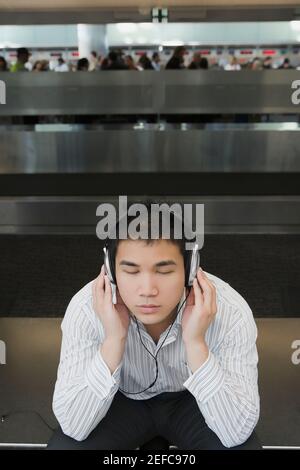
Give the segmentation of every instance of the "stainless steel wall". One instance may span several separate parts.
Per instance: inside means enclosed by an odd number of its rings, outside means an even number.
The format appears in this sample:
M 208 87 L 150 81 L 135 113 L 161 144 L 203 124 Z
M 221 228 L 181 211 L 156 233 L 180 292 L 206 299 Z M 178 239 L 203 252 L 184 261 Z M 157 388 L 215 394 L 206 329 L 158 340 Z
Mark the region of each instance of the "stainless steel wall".
M 0 130 L 0 174 L 61 173 L 115 173 L 183 172 L 262 173 L 289 173 L 300 172 L 300 127 L 279 124 L 270 126 L 264 125 L 212 126 L 206 130 L 191 126 L 187 131 L 172 125 L 163 130 L 160 126 L 148 125 L 140 129 L 119 127 L 85 130 L 83 126 L 61 126 L 61 131 L 52 131 Z
M 204 211 L 205 233 L 284 233 L 300 233 L 300 196 L 267 196 L 263 197 L 259 196 L 246 197 L 240 196 L 233 197 L 229 196 L 170 197 L 166 198 L 158 195 L 153 199 L 170 203 L 177 202 L 195 204 L 204 204 Z M 0 233 L 12 234 L 59 233 L 87 233 L 96 234 L 96 226 L 100 219 L 96 215 L 96 207 L 102 203 L 113 203 L 118 209 L 118 198 L 110 196 L 102 197 L 25 197 L 0 198 Z M 147 197 L 143 196 L 130 197 L 130 203 L 135 200 L 140 202 Z
M 6 105 L 0 106 L 0 116 L 40 115 L 59 115 L 142 114 L 158 114 L 247 113 L 298 113 L 300 109 L 291 102 L 292 82 L 299 78 L 299 72 L 295 70 L 248 71 L 244 70 L 238 72 L 218 71 L 183 71 L 145 71 L 141 73 L 130 71 L 110 71 L 95 73 L 75 72 L 56 73 L 52 72 L 34 73 L 0 73 L 0 79 L 6 83 L 7 95 Z

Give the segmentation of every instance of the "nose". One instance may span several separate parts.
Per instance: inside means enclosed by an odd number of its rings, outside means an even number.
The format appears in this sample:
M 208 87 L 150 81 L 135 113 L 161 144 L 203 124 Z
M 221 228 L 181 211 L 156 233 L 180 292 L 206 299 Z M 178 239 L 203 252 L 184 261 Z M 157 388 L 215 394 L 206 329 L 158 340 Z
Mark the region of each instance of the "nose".
M 145 297 L 148 298 L 157 296 L 158 292 L 158 289 L 157 284 L 151 275 L 144 275 L 141 281 L 139 288 L 138 293 L 141 297 Z

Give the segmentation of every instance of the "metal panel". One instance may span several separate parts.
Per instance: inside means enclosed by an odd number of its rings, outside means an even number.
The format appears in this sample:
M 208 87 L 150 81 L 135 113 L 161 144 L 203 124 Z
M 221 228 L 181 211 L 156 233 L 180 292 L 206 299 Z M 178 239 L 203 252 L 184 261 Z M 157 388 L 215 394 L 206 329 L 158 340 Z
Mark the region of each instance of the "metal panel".
M 132 129 L 74 130 L 60 132 L 4 131 L 0 132 L 0 174 L 69 173 L 126 173 L 135 172 L 139 173 L 152 172 L 220 172 L 224 173 L 241 172 L 253 173 L 258 172 L 300 172 L 299 150 L 300 146 L 300 130 L 280 131 L 280 126 L 275 130 L 258 130 L 241 128 L 237 128 L 203 129 L 192 129 L 184 131 L 176 128 L 163 130 L 146 129 L 136 130 Z
M 189 71 L 182 71 L 176 74 L 168 72 L 165 81 L 165 98 L 161 112 L 166 114 L 181 113 L 211 113 L 241 113 L 297 113 L 297 107 L 291 103 L 291 83 L 300 77 L 296 71 L 252 71 L 242 70 L 238 72 L 218 71 L 209 71 L 193 73 Z
M 155 113 L 157 107 L 156 98 L 157 94 L 153 89 L 157 84 L 157 76 L 147 73 L 143 74 L 120 71 L 111 72 L 107 71 L 102 73 L 68 72 L 63 73 L 47 72 L 40 74 L 21 72 L 14 74 L 1 73 L 0 78 L 6 85 L 6 105 L 0 107 L 0 115 L 14 116 L 27 115 L 78 115 L 103 114 L 110 113 L 127 114 L 143 112 L 149 114 Z
M 141 73 L 130 71 L 101 72 L 97 73 L 71 72 L 62 73 L 46 72 L 38 74 L 22 72 L 15 74 L 0 73 L 0 80 L 5 80 L 7 92 L 6 105 L 0 106 L 0 116 L 40 115 L 87 115 L 116 114 L 122 115 L 139 114 L 199 114 L 208 113 L 212 114 L 229 113 L 297 113 L 300 108 L 291 102 L 291 83 L 300 77 L 296 70 L 251 71 L 243 70 L 238 72 L 218 71 L 185 71 L 145 71 Z
M 231 197 L 225 196 L 165 198 L 161 196 L 154 198 L 162 202 L 166 201 L 170 204 L 174 202 L 189 204 L 204 204 L 205 220 L 205 233 L 300 233 L 300 196 L 287 197 L 277 196 L 253 197 L 239 196 Z M 96 215 L 96 207 L 102 203 L 111 203 L 118 207 L 118 198 L 113 197 L 13 197 L 11 198 L 0 198 L 0 233 L 24 234 L 35 233 L 96 233 L 96 226 L 100 219 Z M 144 200 L 140 197 L 130 197 L 130 202 Z

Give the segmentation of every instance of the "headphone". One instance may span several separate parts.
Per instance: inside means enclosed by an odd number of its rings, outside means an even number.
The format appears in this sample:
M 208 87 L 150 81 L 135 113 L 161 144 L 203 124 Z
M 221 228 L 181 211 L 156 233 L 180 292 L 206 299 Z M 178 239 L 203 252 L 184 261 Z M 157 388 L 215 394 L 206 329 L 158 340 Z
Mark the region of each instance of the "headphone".
M 185 280 L 185 287 L 190 287 L 193 285 L 193 281 L 195 277 L 200 264 L 200 257 L 199 252 L 198 245 L 199 244 L 195 243 L 192 250 L 185 251 L 184 258 Z M 107 240 L 103 248 L 104 254 L 104 262 L 105 270 L 112 287 L 112 293 L 113 303 L 116 304 L 116 288 L 117 286 L 115 270 L 115 265 Z

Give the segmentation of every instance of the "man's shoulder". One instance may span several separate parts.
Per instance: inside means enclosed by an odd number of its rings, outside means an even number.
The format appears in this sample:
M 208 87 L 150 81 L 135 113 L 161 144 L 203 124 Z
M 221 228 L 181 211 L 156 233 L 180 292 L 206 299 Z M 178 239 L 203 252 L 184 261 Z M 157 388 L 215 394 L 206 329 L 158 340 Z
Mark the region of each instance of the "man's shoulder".
M 81 324 L 89 324 L 92 328 L 96 328 L 97 318 L 95 313 L 93 309 L 92 300 L 92 284 L 94 281 L 94 279 L 83 286 L 80 290 L 75 293 L 69 302 L 62 323 L 62 328 L 69 328 L 74 327 Z
M 244 297 L 233 287 L 229 283 L 214 275 L 205 271 L 208 278 L 214 283 L 216 290 L 217 304 L 218 310 L 221 314 L 220 316 L 220 320 L 224 320 L 230 317 L 230 321 L 228 322 L 228 326 L 241 321 L 253 323 L 254 320 L 252 311 L 248 303 Z

